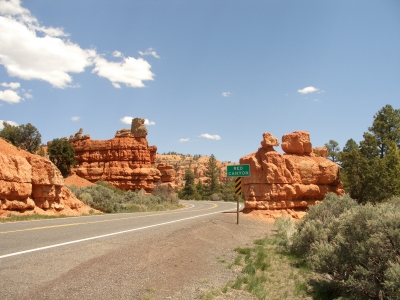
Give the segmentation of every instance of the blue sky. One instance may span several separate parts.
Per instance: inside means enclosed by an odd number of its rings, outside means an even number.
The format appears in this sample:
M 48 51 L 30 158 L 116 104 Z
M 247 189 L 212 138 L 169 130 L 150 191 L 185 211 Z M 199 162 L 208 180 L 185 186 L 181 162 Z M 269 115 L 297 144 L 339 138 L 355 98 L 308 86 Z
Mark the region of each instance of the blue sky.
M 400 109 L 400 1 L 223 1 L 193 0 L 189 1 L 77 0 L 60 1 L 48 0 L 23 1 L 15 0 L 0 0 L 0 119 L 16 124 L 30 123 L 37 127 L 44 143 L 53 139 L 72 135 L 81 128 L 94 139 L 111 139 L 117 130 L 128 127 L 129 118 L 136 117 L 147 119 L 149 145 L 157 145 L 159 153 L 171 151 L 187 154 L 215 155 L 218 160 L 233 161 L 258 149 L 263 132 L 270 132 L 280 140 L 283 134 L 299 130 L 309 131 L 313 146 L 321 146 L 331 139 L 336 140 L 342 148 L 349 138 L 359 141 L 372 123 L 374 114 L 386 104 Z

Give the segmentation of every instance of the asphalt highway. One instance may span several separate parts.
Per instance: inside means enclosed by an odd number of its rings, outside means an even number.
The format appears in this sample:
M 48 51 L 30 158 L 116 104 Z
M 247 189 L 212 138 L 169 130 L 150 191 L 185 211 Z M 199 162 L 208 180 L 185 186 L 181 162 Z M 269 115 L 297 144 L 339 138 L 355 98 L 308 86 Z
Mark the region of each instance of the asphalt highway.
M 197 246 L 193 242 L 199 243 L 207 240 L 193 236 L 192 231 L 200 230 L 204 224 L 219 224 L 221 218 L 228 218 L 230 226 L 236 227 L 236 202 L 182 201 L 187 207 L 179 210 L 139 213 L 111 214 L 19 222 L 0 223 L 0 299 L 111 299 L 110 295 L 115 296 L 119 299 L 136 299 L 138 291 L 142 290 L 145 283 L 150 284 L 155 278 L 167 272 L 174 272 L 175 259 L 180 259 L 182 252 Z M 132 281 L 137 274 L 152 274 Z M 219 230 L 225 230 L 228 234 L 233 233 L 219 226 Z M 117 286 L 122 286 L 119 291 L 112 290 Z M 214 233 L 206 229 L 205 235 Z M 184 241 L 178 241 L 181 236 L 186 237 Z M 157 259 L 158 252 L 164 256 Z M 118 277 L 118 282 L 109 283 Z M 201 262 L 196 269 L 203 267 Z M 229 211 L 233 213 L 221 214 Z
M 35 221 L 0 223 L 0 264 L 4 259 L 39 251 L 50 251 L 55 248 L 83 242 L 89 243 L 94 240 L 99 239 L 105 239 L 115 235 L 121 235 L 122 240 L 124 234 L 136 231 L 148 229 L 154 227 L 171 225 L 177 222 L 183 222 L 188 220 L 235 209 L 236 204 L 227 202 L 189 201 L 181 201 L 182 204 L 187 204 L 186 208 L 177 210 L 156 212 L 112 214 L 43 220 Z

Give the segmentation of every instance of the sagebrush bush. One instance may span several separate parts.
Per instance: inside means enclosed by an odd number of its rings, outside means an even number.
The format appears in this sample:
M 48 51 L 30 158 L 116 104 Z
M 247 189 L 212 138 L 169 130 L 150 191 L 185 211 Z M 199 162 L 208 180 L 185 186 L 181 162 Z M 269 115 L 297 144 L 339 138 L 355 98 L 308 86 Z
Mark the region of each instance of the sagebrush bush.
M 291 246 L 292 242 L 293 236 L 296 230 L 294 221 L 292 220 L 291 216 L 286 215 L 276 219 L 274 223 L 277 229 L 276 239 L 279 245 L 283 247 L 285 250 L 289 248 Z
M 334 233 L 328 230 L 328 226 L 331 226 L 333 230 L 338 227 L 337 218 L 344 212 L 358 205 L 357 202 L 346 195 L 340 197 L 333 193 L 328 193 L 322 202 L 313 206 L 311 206 L 307 214 L 302 221 L 297 225 L 296 234 L 293 235 L 293 239 L 291 247 L 291 251 L 301 256 L 309 253 L 311 245 L 316 241 L 325 240 L 329 241 Z
M 93 208 L 107 213 L 126 212 L 158 211 L 179 207 L 179 202 L 175 193 L 169 191 L 169 194 L 165 194 L 165 191 L 161 188 L 156 188 L 153 194 L 144 195 L 144 196 L 139 195 L 138 191 L 127 191 L 121 190 L 106 183 L 106 182 L 101 181 L 94 185 L 80 188 L 73 186 L 68 187 L 75 195 L 79 199 L 86 204 Z
M 355 204 L 349 198 L 330 195 L 322 203 L 310 208 L 310 212 L 299 225 L 293 239 L 292 251 L 303 256 L 313 269 L 319 273 L 328 274 L 332 284 L 339 293 L 352 299 L 400 299 L 400 200 L 395 198 L 387 202 L 375 205 L 369 204 L 363 205 Z

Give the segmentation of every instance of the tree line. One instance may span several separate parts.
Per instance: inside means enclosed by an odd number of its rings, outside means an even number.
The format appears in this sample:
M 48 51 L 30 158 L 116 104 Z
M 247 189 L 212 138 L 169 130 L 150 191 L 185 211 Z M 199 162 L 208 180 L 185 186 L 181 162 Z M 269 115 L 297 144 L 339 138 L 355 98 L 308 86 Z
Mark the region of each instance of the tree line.
M 235 195 L 235 183 L 233 179 L 228 178 L 223 182 L 219 182 L 220 173 L 220 169 L 217 164 L 217 160 L 212 153 L 206 165 L 206 169 L 204 173 L 206 179 L 204 183 L 200 180 L 195 184 L 195 175 L 190 169 L 186 170 L 184 178 L 185 184 L 181 191 L 179 191 L 179 199 L 204 200 L 212 200 L 216 201 L 220 200 L 227 201 L 236 201 L 239 196 Z
M 337 141 L 331 140 L 325 144 L 328 150 L 328 158 L 340 165 L 341 169 L 341 177 L 344 189 L 349 196 L 360 203 L 378 203 L 395 196 L 400 196 L 400 109 L 395 109 L 390 105 L 386 105 L 374 115 L 372 126 L 368 127 L 368 131 L 363 134 L 363 140 L 357 144 L 352 138 L 348 140 L 341 151 Z

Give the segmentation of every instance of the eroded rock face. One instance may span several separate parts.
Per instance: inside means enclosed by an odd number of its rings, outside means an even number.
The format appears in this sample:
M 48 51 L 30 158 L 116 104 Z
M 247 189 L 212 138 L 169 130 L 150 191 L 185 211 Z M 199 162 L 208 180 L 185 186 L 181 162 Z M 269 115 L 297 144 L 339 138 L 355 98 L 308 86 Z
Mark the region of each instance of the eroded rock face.
M 171 190 L 174 190 L 177 186 L 175 182 L 176 178 L 176 172 L 173 166 L 166 163 L 161 163 L 157 165 L 157 169 L 160 171 L 161 175 L 161 179 L 162 183 L 167 185 Z
M 64 180 L 58 168 L 47 159 L 43 157 L 20 150 L 2 139 L 0 139 L 0 216 L 4 211 L 33 212 L 41 214 L 54 214 L 77 215 L 84 213 L 89 213 L 90 208 L 77 199 L 64 185 Z
M 93 183 L 99 180 L 103 180 L 114 186 L 124 190 L 141 190 L 142 188 L 148 192 L 152 191 L 155 183 L 160 182 L 161 178 L 161 172 L 156 168 L 152 167 L 156 162 L 156 158 L 157 146 L 149 146 L 143 129 L 144 125 L 139 122 L 139 132 L 136 137 L 131 130 L 129 134 L 126 130 L 117 131 L 116 137 L 109 140 L 100 140 L 82 139 L 69 141 L 75 150 L 75 160 L 79 163 L 73 170 L 77 175 Z
M 262 146 L 256 152 L 241 158 L 240 164 L 250 164 L 250 171 L 251 177 L 242 177 L 242 189 L 245 199 L 245 207 L 249 209 L 280 209 L 305 208 L 323 199 L 326 193 L 330 192 L 334 192 L 339 195 L 343 194 L 342 186 L 339 175 L 339 166 L 335 163 L 320 155 L 313 153 L 308 132 L 294 132 L 283 136 L 282 141 L 282 148 L 287 154 L 281 154 L 275 151 L 266 140 L 273 140 L 268 132 L 263 134 Z

